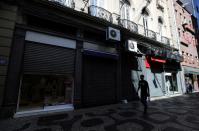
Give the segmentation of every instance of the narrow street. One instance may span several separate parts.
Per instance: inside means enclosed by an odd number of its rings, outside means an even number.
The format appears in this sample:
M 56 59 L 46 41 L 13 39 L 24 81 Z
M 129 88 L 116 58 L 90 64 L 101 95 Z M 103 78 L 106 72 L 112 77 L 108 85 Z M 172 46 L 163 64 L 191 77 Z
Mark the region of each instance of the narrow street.
M 142 105 L 138 101 L 125 104 L 120 104 L 104 106 L 86 109 L 77 110 L 72 112 L 69 112 L 62 114 L 43 116 L 26 117 L 22 118 L 3 120 L 0 121 L 0 131 L 199 131 L 199 110 L 199 102 L 198 104 L 199 92 L 194 94 L 184 95 L 161 100 L 151 101 L 149 105 L 148 115 L 143 115 L 143 109 Z

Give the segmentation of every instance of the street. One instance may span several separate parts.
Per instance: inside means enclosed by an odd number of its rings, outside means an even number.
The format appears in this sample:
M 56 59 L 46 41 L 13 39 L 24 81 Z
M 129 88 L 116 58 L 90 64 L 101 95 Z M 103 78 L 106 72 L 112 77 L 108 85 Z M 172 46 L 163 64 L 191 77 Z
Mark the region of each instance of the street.
M 109 105 L 91 108 L 85 109 L 81 109 L 70 112 L 55 115 L 41 116 L 36 116 L 4 120 L 0 120 L 0 131 L 199 131 L 199 101 L 199 93 L 195 93 L 193 94 L 185 95 L 159 100 L 149 102 L 148 114 L 143 116 L 143 107 L 139 101 L 131 102 L 127 104 L 121 104 Z

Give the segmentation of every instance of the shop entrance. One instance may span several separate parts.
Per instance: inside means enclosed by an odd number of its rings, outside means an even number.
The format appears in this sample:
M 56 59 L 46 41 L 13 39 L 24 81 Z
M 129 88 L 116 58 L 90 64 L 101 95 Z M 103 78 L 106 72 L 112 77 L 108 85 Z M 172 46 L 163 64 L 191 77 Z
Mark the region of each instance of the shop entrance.
M 72 49 L 65 48 L 57 46 L 47 45 L 49 44 L 43 44 L 31 42 L 26 42 L 25 47 L 24 55 L 23 70 L 23 74 L 21 78 L 18 107 L 17 108 L 17 112 L 23 112 L 39 110 L 38 111 L 53 109 L 64 108 L 68 105 L 72 105 L 73 101 L 72 101 L 74 81 L 73 72 L 74 74 L 74 67 L 75 51 Z
M 116 80 L 117 76 L 116 72 L 117 60 L 109 58 L 99 57 L 94 56 L 90 55 L 84 55 L 83 60 L 83 102 L 84 106 L 91 106 L 107 104 L 114 103 L 116 102 Z
M 175 73 L 165 73 L 165 93 L 167 94 L 171 94 L 178 93 L 177 78 L 177 74 Z

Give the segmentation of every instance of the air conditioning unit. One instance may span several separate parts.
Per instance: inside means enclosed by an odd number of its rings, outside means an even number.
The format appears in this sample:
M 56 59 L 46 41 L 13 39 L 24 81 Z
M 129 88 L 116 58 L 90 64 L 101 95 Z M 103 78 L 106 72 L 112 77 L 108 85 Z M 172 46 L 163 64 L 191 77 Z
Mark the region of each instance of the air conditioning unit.
M 127 45 L 128 51 L 135 52 L 139 51 L 138 50 L 137 45 L 137 41 L 131 40 L 127 40 Z
M 120 41 L 121 40 L 120 36 L 121 38 L 120 34 L 120 30 L 110 27 L 108 27 L 107 30 L 106 35 L 106 39 L 109 40 Z

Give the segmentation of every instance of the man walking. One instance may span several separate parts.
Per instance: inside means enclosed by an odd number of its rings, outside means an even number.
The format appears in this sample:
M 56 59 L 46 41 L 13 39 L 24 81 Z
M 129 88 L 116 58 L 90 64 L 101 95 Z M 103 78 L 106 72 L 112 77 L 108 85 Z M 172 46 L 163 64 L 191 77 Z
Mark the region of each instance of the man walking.
M 141 79 L 139 82 L 138 86 L 138 90 L 137 93 L 141 87 L 141 101 L 144 106 L 144 114 L 148 113 L 147 112 L 147 97 L 151 96 L 150 95 L 148 83 L 145 79 L 144 81 L 144 75 L 140 75 L 140 79 Z

